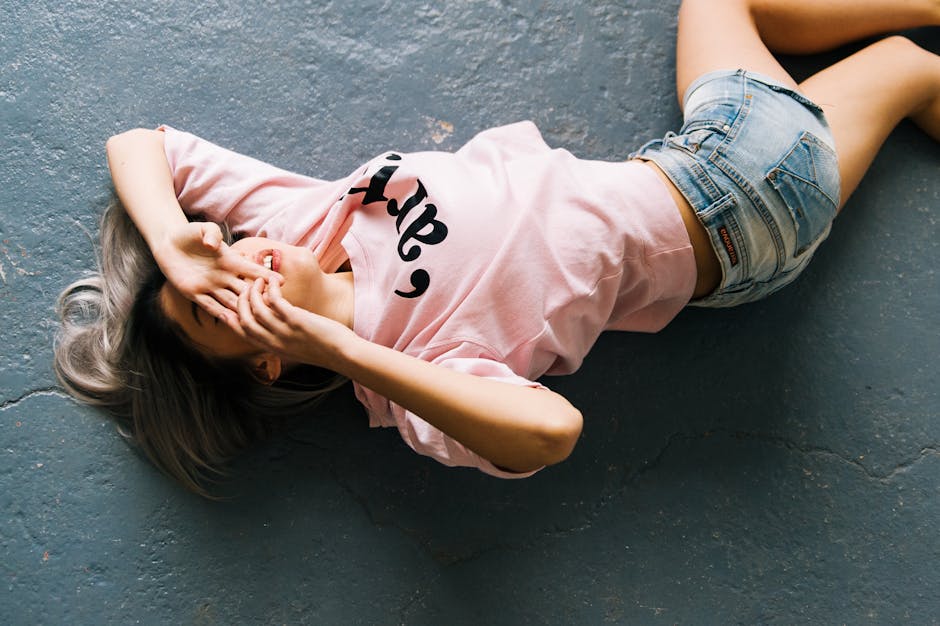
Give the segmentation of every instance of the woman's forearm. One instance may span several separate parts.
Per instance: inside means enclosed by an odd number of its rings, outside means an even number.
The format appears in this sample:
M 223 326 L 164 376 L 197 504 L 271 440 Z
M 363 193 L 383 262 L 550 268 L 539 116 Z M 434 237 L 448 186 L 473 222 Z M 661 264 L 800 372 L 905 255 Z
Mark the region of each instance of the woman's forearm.
M 172 175 L 164 150 L 164 133 L 156 130 L 134 129 L 110 138 L 106 145 L 109 166 L 116 193 L 153 253 L 157 255 L 160 246 L 164 244 L 168 233 L 188 222 L 176 197 Z
M 563 396 L 548 390 L 514 385 L 459 372 L 415 358 L 357 337 L 341 349 L 339 372 L 412 412 L 499 467 L 522 472 L 562 461 L 569 456 L 581 433 L 582 415 Z

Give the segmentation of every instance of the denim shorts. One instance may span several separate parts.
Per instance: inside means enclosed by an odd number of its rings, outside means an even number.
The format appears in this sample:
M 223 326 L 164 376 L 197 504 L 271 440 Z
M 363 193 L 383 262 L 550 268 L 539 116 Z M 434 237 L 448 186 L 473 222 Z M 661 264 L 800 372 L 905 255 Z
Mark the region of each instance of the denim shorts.
M 706 73 L 692 84 L 686 93 L 684 123 L 681 131 L 647 143 L 630 157 L 652 161 L 660 167 L 688 201 L 707 230 L 722 267 L 722 281 L 712 294 L 689 304 L 716 307 L 731 306 L 764 298 L 792 281 L 805 268 L 819 244 L 827 237 L 840 200 L 840 179 L 832 134 L 819 106 L 771 78 L 741 70 Z

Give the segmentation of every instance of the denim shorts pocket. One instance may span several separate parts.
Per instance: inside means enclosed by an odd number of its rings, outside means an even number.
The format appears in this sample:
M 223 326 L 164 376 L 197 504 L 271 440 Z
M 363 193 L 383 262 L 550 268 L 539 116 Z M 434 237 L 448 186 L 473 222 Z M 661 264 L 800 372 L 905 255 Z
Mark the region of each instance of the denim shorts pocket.
M 827 230 L 836 214 L 839 195 L 839 176 L 837 159 L 834 150 L 808 131 L 803 133 L 787 154 L 767 175 L 767 179 L 778 193 L 788 209 L 796 230 L 796 249 L 793 256 L 797 257 L 810 248 Z

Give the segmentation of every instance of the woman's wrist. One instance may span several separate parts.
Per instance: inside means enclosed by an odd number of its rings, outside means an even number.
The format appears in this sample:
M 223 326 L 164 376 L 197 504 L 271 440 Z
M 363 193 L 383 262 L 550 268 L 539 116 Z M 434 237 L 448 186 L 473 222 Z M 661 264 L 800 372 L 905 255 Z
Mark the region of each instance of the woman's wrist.
M 350 379 L 355 379 L 361 367 L 369 362 L 368 357 L 369 350 L 379 346 L 359 336 L 350 329 L 344 327 L 341 331 L 337 333 L 327 347 L 331 363 L 326 367 Z
M 155 231 L 152 229 L 145 238 L 151 252 L 158 264 L 162 267 L 167 263 L 172 261 L 173 257 L 177 255 L 181 252 L 178 239 L 173 229 L 188 225 L 188 222 L 180 209 L 180 220 L 169 218 L 178 223 L 173 225 L 168 224 L 159 230 Z M 168 216 L 174 212 L 167 211 Z

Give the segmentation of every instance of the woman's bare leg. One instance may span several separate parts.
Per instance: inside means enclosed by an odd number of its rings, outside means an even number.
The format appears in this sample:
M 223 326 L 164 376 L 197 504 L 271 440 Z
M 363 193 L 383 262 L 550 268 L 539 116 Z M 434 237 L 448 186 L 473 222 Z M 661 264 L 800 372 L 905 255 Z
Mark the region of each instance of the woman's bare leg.
M 940 25 L 940 0 L 684 0 L 680 9 L 677 51 L 677 91 L 681 103 L 688 85 L 699 76 L 710 71 L 742 68 L 767 75 L 793 87 L 795 82 L 773 56 L 771 51 L 795 54 L 820 52 L 872 35 L 921 26 Z
M 800 90 L 823 108 L 835 139 L 842 184 L 840 208 L 856 188 L 885 140 L 897 124 L 906 117 L 910 117 L 936 140 L 940 141 L 940 57 L 920 48 L 904 37 L 890 37 L 874 44 L 811 77 L 799 85 Z
M 677 89 L 681 103 L 690 84 L 699 76 L 710 71 L 742 68 L 764 74 L 806 94 L 823 108 L 834 135 L 842 179 L 841 207 L 857 186 L 887 136 L 902 119 L 909 117 L 940 141 L 940 58 L 902 38 L 894 37 L 881 41 L 818 73 L 799 85 L 776 60 L 770 50 L 792 53 L 812 53 L 835 47 L 859 38 L 899 29 L 940 24 L 940 0 L 722 0 L 718 11 L 714 0 L 684 0 L 680 11 L 677 50 Z
M 940 25 L 940 0 L 811 0 L 807 1 L 767 0 L 751 0 L 750 4 L 756 25 L 766 46 L 775 52 L 790 54 L 809 54 L 822 52 L 875 35 L 924 26 Z

